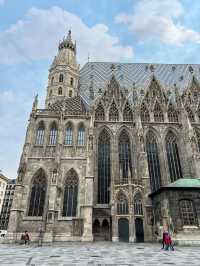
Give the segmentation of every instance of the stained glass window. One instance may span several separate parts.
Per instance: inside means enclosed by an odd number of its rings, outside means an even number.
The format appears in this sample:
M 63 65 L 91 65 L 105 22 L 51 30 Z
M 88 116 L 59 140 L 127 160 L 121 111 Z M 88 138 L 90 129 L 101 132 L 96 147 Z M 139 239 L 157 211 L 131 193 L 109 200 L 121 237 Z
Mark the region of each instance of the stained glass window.
M 65 141 L 65 145 L 73 145 L 73 133 L 72 126 L 70 125 L 68 125 L 66 129 Z
M 44 124 L 45 123 L 41 122 L 40 123 L 37 130 L 36 135 L 36 139 L 35 144 L 38 145 L 43 145 L 44 143 L 44 139 L 45 129 Z
M 57 141 L 57 134 L 58 130 L 57 132 L 57 127 L 55 123 L 54 123 L 51 128 L 50 130 L 49 141 L 49 145 L 56 145 Z
M 83 146 L 84 144 L 85 146 L 85 129 L 82 125 L 78 128 L 78 132 L 77 145 Z

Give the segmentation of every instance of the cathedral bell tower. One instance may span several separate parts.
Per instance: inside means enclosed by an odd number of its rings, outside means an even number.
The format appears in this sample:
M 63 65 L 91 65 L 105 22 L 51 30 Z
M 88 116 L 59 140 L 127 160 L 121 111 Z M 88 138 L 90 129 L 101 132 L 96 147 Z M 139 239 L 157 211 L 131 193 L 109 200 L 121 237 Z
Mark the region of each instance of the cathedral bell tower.
M 60 42 L 58 48 L 58 52 L 54 59 L 49 71 L 48 83 L 46 100 L 45 104 L 47 109 L 49 104 L 53 103 L 58 100 L 65 98 L 73 97 L 77 95 L 78 80 L 79 70 L 79 66 L 76 61 L 76 43 L 72 41 L 71 30 L 69 30 L 67 37 L 64 37 L 63 41 Z

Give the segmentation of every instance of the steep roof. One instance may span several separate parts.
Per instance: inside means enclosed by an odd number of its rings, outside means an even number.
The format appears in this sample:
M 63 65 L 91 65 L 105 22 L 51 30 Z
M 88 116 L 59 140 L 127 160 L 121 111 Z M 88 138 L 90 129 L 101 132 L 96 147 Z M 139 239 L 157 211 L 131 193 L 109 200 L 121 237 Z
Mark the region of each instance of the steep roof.
M 90 91 L 92 86 L 94 96 L 94 100 L 99 94 L 99 88 L 103 91 L 105 90 L 106 86 L 112 75 L 112 65 L 116 66 L 115 67 L 114 74 L 122 89 L 127 90 L 130 95 L 133 90 L 133 84 L 134 84 L 139 95 L 141 89 L 145 90 L 150 83 L 153 75 L 154 75 L 164 89 L 173 93 L 174 87 L 174 83 L 180 91 L 184 91 L 191 83 L 193 76 L 200 82 L 200 65 L 196 64 L 158 64 L 136 63 L 123 63 L 101 62 L 89 62 L 84 65 L 80 71 L 80 93 L 84 100 L 90 105 L 92 101 L 90 97 Z

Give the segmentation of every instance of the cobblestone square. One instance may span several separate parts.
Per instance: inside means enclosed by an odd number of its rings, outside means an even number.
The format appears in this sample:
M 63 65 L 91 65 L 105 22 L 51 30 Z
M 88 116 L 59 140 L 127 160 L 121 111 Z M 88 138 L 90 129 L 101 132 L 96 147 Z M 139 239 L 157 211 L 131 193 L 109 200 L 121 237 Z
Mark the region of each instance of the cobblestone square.
M 127 266 L 142 266 L 146 265 L 150 266 L 165 265 L 181 265 L 195 266 L 200 265 L 200 258 L 199 247 L 183 247 L 179 246 L 175 248 L 175 251 L 162 251 L 160 245 L 156 244 L 147 244 L 115 243 L 107 242 L 85 243 L 59 243 L 48 246 L 46 245 L 39 247 L 33 244 L 25 246 L 23 245 L 8 245 L 0 244 L 0 266 L 9 265 L 51 265 L 62 266 L 78 265 L 82 266 L 87 265 L 95 265 L 102 266 L 106 265 L 111 266 L 118 266 L 122 265 Z

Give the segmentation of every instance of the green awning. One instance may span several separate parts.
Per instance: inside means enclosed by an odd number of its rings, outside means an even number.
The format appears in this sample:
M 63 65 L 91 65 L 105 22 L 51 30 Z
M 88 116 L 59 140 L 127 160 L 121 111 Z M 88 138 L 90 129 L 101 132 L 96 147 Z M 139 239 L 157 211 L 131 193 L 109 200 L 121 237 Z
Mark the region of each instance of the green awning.
M 188 178 L 181 178 L 172 183 L 164 187 L 173 188 L 173 187 L 176 188 L 200 188 L 200 179 Z

